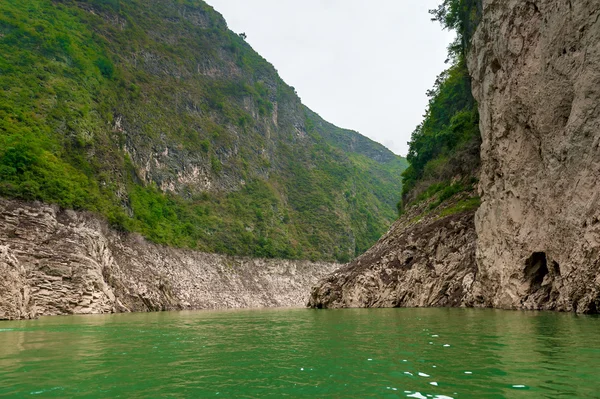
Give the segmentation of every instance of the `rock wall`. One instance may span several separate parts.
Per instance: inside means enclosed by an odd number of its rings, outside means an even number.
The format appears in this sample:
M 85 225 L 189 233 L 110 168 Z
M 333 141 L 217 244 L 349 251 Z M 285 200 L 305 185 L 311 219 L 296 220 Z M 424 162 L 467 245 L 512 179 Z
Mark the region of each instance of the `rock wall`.
M 475 249 L 476 239 L 474 221 L 474 209 L 455 212 L 448 212 L 473 195 L 473 193 L 463 193 L 433 212 L 426 212 L 431 201 L 409 209 L 373 247 L 360 257 L 326 277 L 312 290 L 308 306 L 318 308 L 363 307 L 416 307 L 439 306 L 474 306 L 482 302 L 480 293 L 476 285 L 477 271 L 475 260 Z
M 480 189 L 483 202 L 475 218 L 478 241 L 477 259 L 480 281 L 485 287 L 487 305 L 504 308 L 549 309 L 592 313 L 600 310 L 600 3 L 596 0 L 483 0 L 483 18 L 473 39 L 469 59 L 469 68 L 473 77 L 473 92 L 479 104 L 483 142 L 481 151 L 482 165 Z
M 33 204 L 0 199 L 0 312 L 0 319 L 32 318 L 43 315 L 53 315 L 164 310 L 302 306 L 306 303 L 310 287 L 339 265 L 304 261 L 251 259 L 204 253 L 155 245 L 136 235 L 121 234 L 110 229 L 96 217 L 90 214 L 62 210 L 49 205 L 37 203 Z

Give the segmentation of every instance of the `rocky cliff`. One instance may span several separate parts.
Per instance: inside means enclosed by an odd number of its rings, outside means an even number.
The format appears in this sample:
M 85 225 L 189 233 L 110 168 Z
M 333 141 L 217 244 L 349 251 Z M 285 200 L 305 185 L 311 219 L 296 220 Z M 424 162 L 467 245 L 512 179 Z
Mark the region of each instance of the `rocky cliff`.
M 600 3 L 594 0 L 548 0 L 542 1 L 484 0 L 483 19 L 473 39 L 469 65 L 473 78 L 473 92 L 479 103 L 483 144 L 481 152 L 482 164 L 480 188 L 483 202 L 475 218 L 478 241 L 477 258 L 481 281 L 486 285 L 488 305 L 505 308 L 550 309 L 583 312 L 600 311 Z
M 302 306 L 306 303 L 309 289 L 318 279 L 338 266 L 330 263 L 313 263 L 306 261 L 252 259 L 204 253 L 190 250 L 170 248 L 150 243 L 138 235 L 115 232 L 97 217 L 87 213 L 61 210 L 57 207 L 40 203 L 0 200 L 0 319 L 32 318 L 43 315 L 53 315 L 162 310 Z
M 468 48 L 468 61 L 474 95 L 478 102 L 482 137 L 479 193 L 483 202 L 476 213 L 422 219 L 416 224 L 410 224 L 414 214 L 402 217 L 381 241 L 363 256 L 326 278 L 313 290 L 309 305 L 316 307 L 362 306 L 487 306 L 512 309 L 541 309 L 596 313 L 600 308 L 600 3 L 591 0 L 549 1 L 483 0 L 482 17 Z
M 475 194 L 469 192 L 458 195 L 435 211 L 427 212 L 430 200 L 412 208 L 397 221 L 388 232 L 366 253 L 323 279 L 312 291 L 308 305 L 317 308 L 363 307 L 413 307 L 474 305 L 479 299 L 473 294 L 477 271 L 475 260 L 475 231 L 474 218 L 475 208 L 462 206 Z

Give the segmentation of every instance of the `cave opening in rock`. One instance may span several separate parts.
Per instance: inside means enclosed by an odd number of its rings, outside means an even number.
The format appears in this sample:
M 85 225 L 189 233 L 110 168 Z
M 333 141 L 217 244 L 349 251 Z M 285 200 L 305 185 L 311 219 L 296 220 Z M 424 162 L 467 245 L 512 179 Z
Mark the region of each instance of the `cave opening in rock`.
M 548 273 L 547 259 L 545 252 L 534 252 L 525 262 L 524 276 L 526 280 L 530 282 L 530 290 L 535 291 L 541 287 L 544 278 Z

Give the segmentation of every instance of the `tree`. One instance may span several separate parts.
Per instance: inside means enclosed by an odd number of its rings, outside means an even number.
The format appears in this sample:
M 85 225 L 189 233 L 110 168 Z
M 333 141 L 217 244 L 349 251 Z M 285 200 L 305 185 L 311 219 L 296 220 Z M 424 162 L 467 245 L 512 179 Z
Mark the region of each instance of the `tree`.
M 429 11 L 432 16 L 432 21 L 438 21 L 446 29 L 457 31 L 457 38 L 456 42 L 452 43 L 449 48 L 450 56 L 454 57 L 459 53 L 467 49 L 470 40 L 481 17 L 482 11 L 482 0 L 444 0 L 437 8 Z
M 410 165 L 403 173 L 403 202 L 410 202 L 419 194 L 418 190 L 426 190 L 426 186 L 439 183 L 443 180 L 452 178 L 455 171 L 469 168 L 473 165 L 472 157 L 461 156 L 477 146 L 479 138 L 477 106 L 471 92 L 471 83 L 465 60 L 469 42 L 481 14 L 481 0 L 443 0 L 437 9 L 429 10 L 433 20 L 440 22 L 443 28 L 457 31 L 457 40 L 448 47 L 451 66 L 439 75 L 432 89 L 427 92 L 429 102 L 423 122 L 416 128 L 411 137 L 407 159 Z

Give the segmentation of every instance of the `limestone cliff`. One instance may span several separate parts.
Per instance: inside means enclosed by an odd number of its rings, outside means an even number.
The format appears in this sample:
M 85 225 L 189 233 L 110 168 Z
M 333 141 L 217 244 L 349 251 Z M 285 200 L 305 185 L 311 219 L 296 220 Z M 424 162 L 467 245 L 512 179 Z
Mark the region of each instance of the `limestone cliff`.
M 482 137 L 482 167 L 480 188 L 483 202 L 475 218 L 478 240 L 477 258 L 481 281 L 486 287 L 488 305 L 505 308 L 548 309 L 596 313 L 600 307 L 600 5 L 597 0 L 546 0 L 542 1 L 485 0 L 483 19 L 473 39 L 469 65 L 473 78 L 473 92 L 479 103 Z
M 30 318 L 47 315 L 165 310 L 287 306 L 303 306 L 306 302 L 309 289 L 321 277 L 334 269 L 337 265 L 304 261 L 251 259 L 204 253 L 155 245 L 136 235 L 118 233 L 108 228 L 104 222 L 90 214 L 63 210 L 46 204 L 0 200 L 0 319 Z
M 309 305 L 317 307 L 364 306 L 485 306 L 513 309 L 541 309 L 595 313 L 600 310 L 600 3 L 594 0 L 546 0 L 542 1 L 484 0 L 482 18 L 468 48 L 468 61 L 474 95 L 478 102 L 482 138 L 479 192 L 482 202 L 475 215 L 471 212 L 439 218 L 424 218 L 417 224 L 410 223 L 415 214 L 400 218 L 384 238 L 363 256 L 323 280 L 313 290 Z

